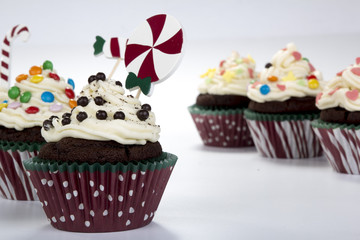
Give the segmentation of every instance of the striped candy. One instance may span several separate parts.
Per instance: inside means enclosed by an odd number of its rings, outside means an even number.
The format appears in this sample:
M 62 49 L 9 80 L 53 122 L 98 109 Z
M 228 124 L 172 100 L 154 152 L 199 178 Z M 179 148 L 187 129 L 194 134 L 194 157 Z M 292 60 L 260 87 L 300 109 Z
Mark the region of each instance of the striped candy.
M 95 55 L 99 55 L 104 52 L 105 57 L 110 58 L 119 58 L 124 59 L 124 55 L 126 43 L 127 39 L 115 37 L 105 40 L 100 36 L 97 36 L 96 39 L 97 39 L 95 44 L 94 45 L 95 51 Z M 100 45 L 95 45 L 98 43 Z
M 39 153 L 36 151 L 32 152 L 26 151 L 13 151 L 9 150 L 5 151 L 0 149 L 0 196 L 6 199 L 17 200 L 36 200 L 38 199 L 33 186 L 24 168 L 22 163 L 23 161 L 36 156 Z
M 6 35 L 3 42 L 2 51 L 2 56 L 0 70 L 0 84 L 4 87 L 8 88 L 10 83 L 9 78 L 10 80 L 10 67 L 11 49 L 11 45 L 15 38 L 19 36 L 20 36 L 23 41 L 27 41 L 30 35 L 29 31 L 27 27 L 23 25 L 17 25 L 11 29 Z
M 322 151 L 319 140 L 316 137 L 310 125 L 311 121 L 310 120 L 278 121 L 265 121 L 249 120 L 248 118 L 247 122 L 257 149 L 263 156 L 271 158 L 308 158 L 320 156 L 322 155 Z
M 360 175 L 360 130 L 350 129 L 342 129 L 338 128 L 332 129 L 318 128 L 314 128 L 314 131 L 319 139 L 323 148 L 326 157 L 329 162 L 335 171 L 340 173 L 355 174 Z

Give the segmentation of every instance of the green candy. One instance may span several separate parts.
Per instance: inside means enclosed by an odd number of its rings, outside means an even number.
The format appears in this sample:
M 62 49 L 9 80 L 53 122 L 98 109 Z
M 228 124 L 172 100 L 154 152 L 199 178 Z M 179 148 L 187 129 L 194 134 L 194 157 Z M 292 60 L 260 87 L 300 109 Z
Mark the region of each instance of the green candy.
M 27 91 L 23 93 L 20 98 L 20 102 L 23 103 L 28 103 L 30 100 L 32 96 L 31 92 Z
M 301 79 L 302 80 L 298 80 L 297 83 L 298 85 L 303 86 L 307 86 L 307 82 L 306 81 Z
M 236 71 L 236 75 L 237 73 L 238 75 L 243 73 L 244 72 L 243 69 L 239 69 Z
M 20 94 L 20 89 L 18 87 L 15 86 L 11 87 L 8 91 L 8 96 L 12 99 L 16 99 Z
M 47 60 L 43 63 L 43 69 L 46 70 L 51 70 L 52 72 L 53 68 L 53 63 L 51 61 Z
M 207 78 L 205 81 L 206 84 L 211 84 L 212 83 L 212 79 L 211 78 Z
M 304 60 L 308 62 L 310 61 L 306 58 L 304 57 L 301 59 Z

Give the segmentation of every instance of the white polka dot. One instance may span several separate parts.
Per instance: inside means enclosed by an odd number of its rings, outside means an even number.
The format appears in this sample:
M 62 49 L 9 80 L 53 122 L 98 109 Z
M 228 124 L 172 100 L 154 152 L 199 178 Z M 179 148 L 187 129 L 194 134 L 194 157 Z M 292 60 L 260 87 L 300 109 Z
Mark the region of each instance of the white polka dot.
M 153 215 L 153 212 L 151 212 L 150 217 L 150 219 Z
M 233 126 L 232 125 L 228 125 L 228 129 L 232 129 Z
M 230 121 L 227 119 L 225 121 L 226 124 L 229 124 Z
M 31 176 L 29 175 L 31 175 L 29 171 L 26 172 L 29 177 Z
M 213 140 L 210 138 L 208 140 L 209 143 L 212 143 Z
M 213 124 L 213 120 L 211 119 L 209 119 L 209 123 L 212 124 Z
M 78 210 L 83 210 L 84 208 L 84 204 L 82 203 L 80 203 L 78 208 L 80 209 Z
M 104 186 L 102 185 L 100 185 L 99 188 L 101 191 L 104 191 Z
M 129 209 L 129 213 L 134 213 L 135 212 L 134 208 L 130 207 Z
M 220 132 L 220 136 L 223 136 L 225 134 L 222 132 Z
M 121 181 L 125 180 L 124 179 L 122 175 L 119 175 L 119 180 Z
M 78 177 L 81 178 L 81 174 L 79 173 L 78 172 Z
M 132 196 L 133 194 L 133 190 L 129 190 L 129 196 Z
M 241 131 L 241 128 L 239 127 L 236 128 L 237 131 Z
M 95 196 L 93 197 L 98 197 L 99 196 L 99 192 L 100 191 L 96 190 L 93 195 Z
M 73 197 L 72 196 L 71 193 L 67 193 L 66 195 L 66 199 L 69 200 Z
M 44 186 L 47 182 L 47 180 L 45 179 L 41 179 L 41 182 Z
M 132 221 L 128 220 L 127 219 L 126 226 L 128 226 L 132 223 L 130 222 Z
M 53 185 L 53 181 L 51 180 L 50 179 L 47 183 L 49 187 L 52 187 Z
M 47 217 L 47 221 L 51 222 L 52 221 L 48 218 Z
M 143 201 L 141 205 L 142 205 L 143 208 L 145 205 L 145 201 Z
M 154 195 L 155 191 L 154 188 L 152 192 Z
M 75 190 L 73 192 L 74 197 L 77 197 L 78 196 L 78 192 L 79 191 Z
M 230 139 L 230 137 L 228 136 L 226 136 L 226 140 L 229 141 Z
M 94 182 L 91 180 L 90 179 L 89 183 L 92 188 L 94 186 Z
M 70 215 L 70 218 L 73 222 L 75 220 L 75 216 L 74 215 Z
M 144 187 L 144 183 L 142 183 L 141 187 L 143 188 Z
M 35 187 L 34 190 L 36 194 L 38 191 Z
M 223 142 L 223 146 L 227 146 L 227 143 L 225 142 Z
M 123 212 L 121 211 L 118 212 L 118 217 L 121 217 L 123 214 Z
M 215 141 L 218 142 L 219 140 L 219 138 L 217 137 L 215 137 Z
M 61 216 L 60 219 L 61 222 L 65 222 L 65 217 L 63 216 Z
M 64 181 L 63 183 L 63 187 L 66 187 L 64 188 L 68 187 L 68 181 Z
M 145 213 L 144 220 L 145 222 L 147 220 L 149 216 L 146 214 Z
M 85 226 L 88 227 L 90 226 L 90 222 L 89 221 L 85 221 Z
M 135 180 L 136 178 L 136 174 L 135 173 L 131 175 L 132 180 Z
M 93 218 L 95 214 L 93 210 L 91 210 L 90 213 L 90 214 Z
M 139 172 L 142 174 L 140 175 L 145 175 L 147 173 L 144 171 Z
M 44 201 L 45 206 L 49 205 L 48 204 L 48 202 L 46 201 Z
M 44 205 L 41 201 L 40 203 L 43 208 Z
M 108 195 L 108 200 L 110 201 L 114 200 L 113 199 L 111 195 Z
M 104 210 L 103 215 L 103 216 L 107 216 L 108 214 L 108 210 Z
M 237 140 L 238 138 L 238 136 L 234 136 L 234 139 Z
M 58 170 L 55 171 L 51 173 L 56 174 L 58 173 Z
M 57 221 L 55 217 L 52 217 L 51 219 L 55 224 Z
M 237 122 L 233 121 L 230 123 L 234 126 L 237 124 L 235 123 Z

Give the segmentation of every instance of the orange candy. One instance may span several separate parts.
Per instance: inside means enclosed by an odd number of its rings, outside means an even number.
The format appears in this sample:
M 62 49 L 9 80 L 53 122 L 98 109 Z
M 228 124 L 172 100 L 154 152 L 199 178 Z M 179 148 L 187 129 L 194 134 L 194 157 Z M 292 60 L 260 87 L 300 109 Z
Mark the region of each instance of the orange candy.
M 32 75 L 38 75 L 42 73 L 42 68 L 37 66 L 32 66 L 29 71 L 29 74 Z
M 69 105 L 71 109 L 77 106 L 77 101 L 73 100 L 75 99 L 70 99 L 69 101 Z
M 275 82 L 279 79 L 275 76 L 270 76 L 269 75 L 268 80 L 272 82 Z
M 21 74 L 17 76 L 16 79 L 17 82 L 20 82 L 27 79 L 28 77 L 28 75 L 26 74 Z

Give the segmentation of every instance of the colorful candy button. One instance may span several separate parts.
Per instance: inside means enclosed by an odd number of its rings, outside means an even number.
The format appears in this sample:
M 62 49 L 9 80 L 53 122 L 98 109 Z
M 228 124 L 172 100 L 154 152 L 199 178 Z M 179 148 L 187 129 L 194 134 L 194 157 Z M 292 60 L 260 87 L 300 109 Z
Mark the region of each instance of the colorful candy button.
M 286 90 L 286 86 L 281 84 L 277 84 L 276 86 L 282 91 L 285 91 Z
M 28 75 L 26 74 L 21 74 L 17 76 L 16 79 L 17 82 L 20 82 L 27 79 L 28 77 Z
M 1 103 L 0 106 L 0 111 L 4 108 L 5 108 L 9 105 L 6 103 Z
M 278 78 L 275 76 L 269 76 L 268 79 L 268 81 L 274 82 L 278 81 Z
M 355 67 L 351 69 L 351 72 L 356 75 L 359 76 L 360 76 L 360 68 L 359 67 Z
M 296 61 L 300 60 L 302 58 L 301 53 L 300 53 L 296 51 L 295 50 L 292 54 Z
M 49 77 L 57 81 L 61 80 L 60 79 L 60 77 L 55 73 L 49 73 Z
M 235 77 L 235 73 L 231 71 L 226 70 L 224 74 L 222 76 L 225 81 L 229 83 L 233 81 L 231 80 Z
M 31 114 L 35 114 L 39 112 L 39 108 L 34 106 L 31 106 L 26 109 L 25 110 L 26 113 Z
M 75 98 L 75 94 L 73 90 L 69 88 L 66 88 L 65 91 L 66 96 L 71 99 L 74 99 Z
M 9 104 L 8 104 L 7 108 L 12 109 L 16 109 L 20 107 L 21 105 L 21 103 L 19 102 L 13 102 Z
M 56 112 L 60 112 L 62 110 L 63 106 L 62 104 L 56 103 L 52 105 L 49 107 L 49 109 L 50 111 L 56 113 Z
M 319 87 L 319 82 L 315 79 L 310 79 L 308 82 L 308 87 L 312 89 L 315 89 Z
M 67 81 L 68 84 L 71 85 L 73 90 L 75 89 L 75 83 L 74 82 L 70 77 Z
M 53 93 L 49 92 L 50 91 L 46 91 L 42 93 L 41 97 L 42 101 L 49 103 L 53 102 L 54 101 L 54 97 Z
M 27 91 L 23 93 L 20 97 L 20 102 L 23 103 L 28 103 L 30 100 L 32 96 L 31 92 Z
M 36 75 L 32 77 L 31 76 L 30 82 L 37 83 L 41 83 L 39 82 L 43 81 L 44 77 L 40 75 Z
M 314 75 L 311 75 L 307 76 L 308 81 L 309 80 L 313 79 L 317 79 L 318 78 Z
M 296 79 L 296 78 L 292 71 L 289 71 L 287 75 L 287 76 L 282 77 L 282 80 L 285 81 L 295 81 Z
M 29 71 L 29 74 L 33 76 L 36 75 L 38 75 L 42 73 L 42 68 L 38 66 L 32 66 Z
M 310 68 L 310 72 L 314 72 L 316 70 L 310 62 L 308 62 Z
M 75 99 L 70 99 L 69 101 L 69 105 L 71 109 L 77 106 L 77 101 L 73 100 Z
M 8 91 L 8 96 L 12 99 L 16 99 L 20 94 L 20 89 L 18 87 L 15 86 L 11 87 Z
M 346 92 L 346 97 L 353 101 L 357 100 L 359 95 L 359 91 L 356 89 L 349 91 Z
M 8 100 L 5 100 L 1 103 L 8 103 Z
M 251 78 L 255 77 L 253 75 L 253 69 L 249 68 L 248 67 L 248 71 L 250 78 Z
M 297 81 L 297 84 L 301 86 L 307 86 L 307 82 L 305 80 L 301 79 Z
M 270 91 L 270 87 L 266 84 L 265 84 L 261 86 L 260 89 L 260 93 L 264 95 L 267 95 Z
M 43 69 L 46 70 L 51 70 L 52 72 L 53 68 L 53 63 L 51 61 L 47 60 L 43 63 Z

